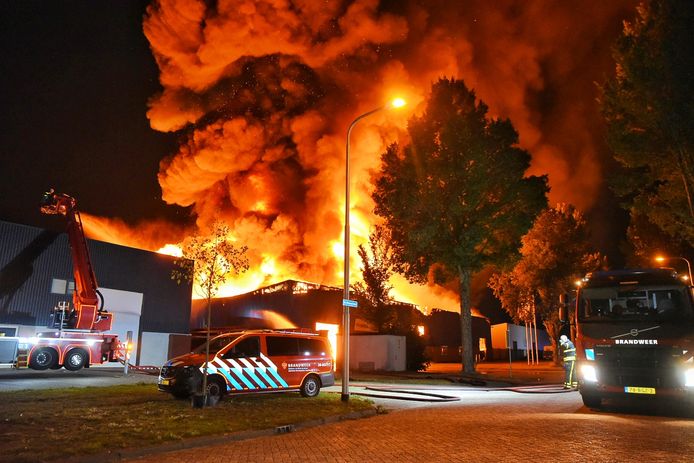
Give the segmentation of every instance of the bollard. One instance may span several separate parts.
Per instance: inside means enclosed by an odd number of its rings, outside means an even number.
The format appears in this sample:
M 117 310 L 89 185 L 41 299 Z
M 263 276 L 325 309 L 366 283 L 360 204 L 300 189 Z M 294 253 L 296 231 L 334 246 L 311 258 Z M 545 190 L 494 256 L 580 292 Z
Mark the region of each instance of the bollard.
M 124 371 L 124 375 L 128 375 L 130 355 L 130 347 L 132 344 L 133 331 L 127 331 L 126 335 L 125 354 Z

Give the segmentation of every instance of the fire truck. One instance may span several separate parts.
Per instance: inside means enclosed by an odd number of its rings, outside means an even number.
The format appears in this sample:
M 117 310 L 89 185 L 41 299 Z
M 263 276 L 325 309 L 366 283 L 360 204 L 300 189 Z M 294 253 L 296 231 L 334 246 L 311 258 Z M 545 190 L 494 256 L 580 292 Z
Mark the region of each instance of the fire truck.
M 19 368 L 28 367 L 35 370 L 58 369 L 62 367 L 74 371 L 95 364 L 119 360 L 122 348 L 117 335 L 105 333 L 112 327 L 113 314 L 105 310 L 103 298 L 99 292 L 95 275 L 92 265 L 80 215 L 75 199 L 65 194 L 58 194 L 52 189 L 44 194 L 40 209 L 44 214 L 65 216 L 67 223 L 67 232 L 73 264 L 74 283 L 73 304 L 63 303 L 51 311 L 52 323 L 49 331 L 41 332 L 32 337 L 18 338 L 14 367 Z
M 575 309 L 577 366 L 579 377 L 579 390 L 585 405 L 591 408 L 600 408 L 604 399 L 617 397 L 630 399 L 643 398 L 666 398 L 690 403 L 694 397 L 694 307 L 691 286 L 681 280 L 672 269 L 659 268 L 592 272 L 583 279 L 578 290 Z

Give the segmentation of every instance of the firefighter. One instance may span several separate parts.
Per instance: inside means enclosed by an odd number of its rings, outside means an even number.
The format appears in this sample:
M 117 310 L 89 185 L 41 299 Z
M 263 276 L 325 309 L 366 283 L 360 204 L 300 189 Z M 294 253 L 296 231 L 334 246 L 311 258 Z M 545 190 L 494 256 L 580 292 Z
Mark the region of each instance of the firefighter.
M 560 335 L 560 345 L 562 349 L 563 366 L 565 371 L 564 389 L 573 389 L 578 387 L 578 383 L 575 374 L 576 350 L 574 344 L 570 341 L 566 335 Z

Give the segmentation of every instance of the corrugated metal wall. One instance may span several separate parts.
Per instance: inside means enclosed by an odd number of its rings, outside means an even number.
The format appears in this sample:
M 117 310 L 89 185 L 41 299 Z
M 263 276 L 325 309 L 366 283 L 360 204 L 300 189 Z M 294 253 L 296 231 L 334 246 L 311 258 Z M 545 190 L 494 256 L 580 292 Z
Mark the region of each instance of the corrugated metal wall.
M 58 302 L 72 299 L 69 295 L 51 294 L 51 286 L 54 278 L 72 281 L 72 264 L 67 235 L 27 226 L 0 221 L 0 323 L 45 326 L 50 322 L 50 311 Z M 143 305 L 140 323 L 140 331 L 188 333 L 190 329 L 191 284 L 177 285 L 170 277 L 174 258 L 155 253 L 93 240 L 87 240 L 99 287 L 143 293 Z

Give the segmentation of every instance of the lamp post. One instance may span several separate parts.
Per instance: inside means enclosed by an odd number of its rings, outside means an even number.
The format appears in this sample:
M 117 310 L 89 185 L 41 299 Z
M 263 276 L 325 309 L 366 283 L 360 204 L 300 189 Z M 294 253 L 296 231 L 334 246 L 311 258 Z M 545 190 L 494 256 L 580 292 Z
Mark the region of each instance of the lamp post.
M 369 111 L 359 116 L 352 121 L 347 130 L 346 145 L 345 170 L 346 174 L 345 187 L 345 209 L 344 242 L 344 278 L 343 301 L 343 353 L 342 386 L 341 401 L 349 401 L 349 358 L 350 316 L 350 291 L 349 287 L 350 283 L 350 165 L 349 161 L 350 149 L 350 138 L 351 132 L 355 125 L 361 120 L 383 109 L 398 108 L 405 105 L 405 101 L 400 98 L 396 98 L 388 104 Z
M 658 256 L 654 258 L 658 262 L 662 263 L 668 260 L 680 260 L 684 261 L 687 265 L 688 273 L 689 284 L 690 286 L 694 284 L 692 280 L 692 274 L 691 265 L 688 259 L 687 259 L 683 257 L 672 257 Z

